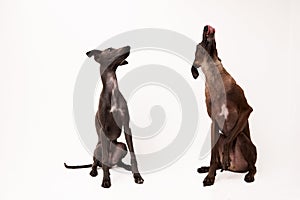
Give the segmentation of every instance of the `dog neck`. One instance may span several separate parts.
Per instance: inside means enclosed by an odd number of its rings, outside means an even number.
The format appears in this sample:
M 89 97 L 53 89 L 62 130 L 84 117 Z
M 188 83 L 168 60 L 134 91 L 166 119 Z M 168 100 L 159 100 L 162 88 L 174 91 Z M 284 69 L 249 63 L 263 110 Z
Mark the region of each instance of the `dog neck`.
M 221 81 L 221 74 L 224 68 L 223 67 L 222 63 L 218 60 L 216 61 L 204 62 L 206 63 L 202 64 L 201 69 L 205 76 L 206 82 L 207 83 L 212 85 L 218 83 L 216 82 Z
M 116 75 L 114 71 L 111 71 L 107 69 L 106 71 L 101 74 L 101 77 L 103 86 L 103 90 L 105 90 L 107 92 L 112 93 L 116 93 L 114 92 L 118 91 L 118 86 L 117 79 Z
M 210 97 L 212 101 L 216 100 L 218 101 L 222 99 L 226 98 L 226 94 L 230 89 L 235 82 L 233 78 L 230 75 L 225 69 L 222 63 L 218 60 L 213 61 L 215 62 L 206 63 L 208 64 L 202 66 L 201 68 L 205 76 L 206 81 L 205 86 L 206 84 L 206 92 L 208 92 Z

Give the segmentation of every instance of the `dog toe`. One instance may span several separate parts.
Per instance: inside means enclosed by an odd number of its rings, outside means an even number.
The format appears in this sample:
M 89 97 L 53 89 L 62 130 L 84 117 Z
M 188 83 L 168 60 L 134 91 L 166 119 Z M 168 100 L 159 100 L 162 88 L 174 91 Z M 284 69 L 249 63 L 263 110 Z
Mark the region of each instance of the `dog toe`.
M 135 183 L 139 184 L 143 184 L 144 180 L 141 176 L 141 175 L 137 173 L 133 175 L 135 176 L 134 177 Z
M 225 156 L 223 158 L 222 167 L 225 171 L 226 170 L 230 167 L 230 163 L 231 161 L 229 157 Z
M 203 186 L 210 186 L 214 184 L 215 177 L 206 176 L 206 177 L 203 182 Z
M 144 180 L 141 178 L 136 178 L 135 181 L 135 183 L 139 184 L 143 184 Z
M 111 187 L 111 183 L 109 182 L 103 182 L 101 186 L 104 188 L 110 188 Z
M 92 170 L 90 173 L 90 174 L 92 177 L 96 177 L 98 174 L 97 170 Z
M 253 180 L 255 180 L 253 175 L 247 174 L 246 173 L 245 179 L 244 177 L 245 182 L 250 183 L 255 181 Z
M 100 185 L 104 188 L 110 188 L 111 187 L 111 183 L 110 179 L 106 180 L 103 180 L 102 185 Z

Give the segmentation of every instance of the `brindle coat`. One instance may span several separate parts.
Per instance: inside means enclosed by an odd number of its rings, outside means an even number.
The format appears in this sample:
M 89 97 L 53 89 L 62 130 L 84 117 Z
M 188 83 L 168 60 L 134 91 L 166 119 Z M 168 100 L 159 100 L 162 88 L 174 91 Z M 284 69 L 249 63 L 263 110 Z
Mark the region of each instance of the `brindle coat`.
M 222 64 L 217 52 L 215 38 L 215 30 L 210 26 L 205 26 L 203 32 L 203 39 L 201 43 L 197 45 L 197 49 L 195 55 L 195 60 L 191 69 L 193 77 L 196 79 L 199 74 L 197 68 L 201 67 L 201 69 L 205 76 L 206 81 L 205 86 L 206 105 L 208 114 L 212 120 L 211 129 L 211 140 L 212 146 L 210 167 L 202 167 L 198 169 L 199 173 L 209 172 L 203 182 L 204 186 L 212 185 L 214 182 L 217 169 L 228 170 L 235 172 L 248 172 L 245 177 L 245 182 L 253 182 L 256 171 L 255 163 L 257 158 L 256 148 L 251 140 L 248 119 L 253 110 L 246 100 L 244 93 L 242 89 L 225 69 Z

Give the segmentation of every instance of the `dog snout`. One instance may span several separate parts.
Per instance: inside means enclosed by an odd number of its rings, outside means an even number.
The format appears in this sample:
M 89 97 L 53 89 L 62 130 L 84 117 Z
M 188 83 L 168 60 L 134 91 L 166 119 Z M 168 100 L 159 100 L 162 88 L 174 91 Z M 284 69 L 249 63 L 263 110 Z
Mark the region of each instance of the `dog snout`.
M 130 51 L 131 47 L 129 46 L 125 46 L 125 49 L 129 51 Z
M 123 48 L 123 49 L 126 53 L 130 52 L 131 47 L 130 46 L 126 46 L 124 47 Z
M 208 25 L 206 25 L 203 30 L 203 34 L 202 35 L 203 39 L 202 42 L 206 42 L 211 40 L 214 39 L 215 31 L 215 30 L 212 26 Z
M 126 57 L 130 54 L 130 51 L 131 47 L 129 46 L 124 46 L 126 47 L 121 47 L 119 50 L 120 54 L 124 55 L 128 55 Z
M 207 34 L 214 34 L 215 32 L 215 28 L 211 27 L 213 26 L 207 25 L 205 26 L 203 31 Z

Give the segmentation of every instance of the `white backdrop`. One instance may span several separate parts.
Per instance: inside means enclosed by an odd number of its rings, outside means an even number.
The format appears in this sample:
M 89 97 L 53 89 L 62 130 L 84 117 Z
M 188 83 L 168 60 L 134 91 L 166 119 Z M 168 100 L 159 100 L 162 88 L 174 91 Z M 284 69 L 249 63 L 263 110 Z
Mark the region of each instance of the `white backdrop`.
M 300 150 L 298 122 L 300 109 L 299 80 L 298 75 L 300 71 L 297 59 L 299 55 L 299 15 L 300 3 L 296 0 L 255 0 L 246 2 L 236 0 L 218 1 L 181 0 L 123 1 L 33 1 L 15 1 L 1 0 L 0 5 L 1 97 L 0 164 L 0 199 L 18 199 L 22 198 L 41 199 L 67 198 L 72 199 L 94 198 L 171 199 L 193 198 L 214 199 L 252 199 L 262 198 L 283 199 L 298 199 L 299 193 L 298 185 L 300 160 L 297 154 Z M 258 156 L 256 182 L 247 185 L 243 180 L 244 175 L 224 172 L 218 173 L 215 185 L 207 188 L 202 187 L 203 175 L 197 174 L 196 167 L 209 164 L 209 159 L 199 161 L 199 154 L 209 123 L 204 103 L 203 80 L 193 80 L 188 68 L 182 73 L 193 87 L 199 100 L 200 124 L 199 135 L 184 156 L 173 165 L 158 172 L 144 175 L 145 183 L 137 186 L 130 175 L 112 171 L 112 188 L 104 190 L 101 186 L 102 171 L 97 178 L 90 178 L 88 169 L 76 170 L 66 170 L 63 166 L 63 162 L 68 161 L 75 163 L 91 163 L 91 157 L 82 145 L 76 133 L 72 111 L 73 91 L 76 77 L 83 62 L 86 58 L 85 52 L 94 48 L 110 37 L 123 32 L 139 28 L 161 28 L 176 31 L 200 42 L 202 30 L 207 23 L 216 28 L 218 51 L 225 67 L 243 88 L 250 104 L 254 109 L 250 119 L 253 140 L 258 150 Z M 134 59 L 129 58 L 129 65 L 119 70 L 124 74 L 134 63 Z M 159 57 L 157 62 L 165 62 L 164 57 Z M 180 72 L 179 65 L 173 67 Z M 142 150 L 137 144 L 137 151 Z

